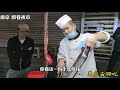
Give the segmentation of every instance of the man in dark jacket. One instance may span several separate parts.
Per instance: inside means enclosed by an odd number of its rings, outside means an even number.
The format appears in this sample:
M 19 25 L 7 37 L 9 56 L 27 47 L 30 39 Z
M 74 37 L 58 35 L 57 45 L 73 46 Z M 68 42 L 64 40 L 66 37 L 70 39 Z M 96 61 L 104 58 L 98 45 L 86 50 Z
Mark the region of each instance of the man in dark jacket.
M 107 69 L 107 73 L 108 72 L 116 73 L 117 75 L 113 77 L 120 77 L 120 27 L 118 27 L 114 33 L 113 36 L 114 41 L 115 39 L 114 48 L 112 52 L 112 54 L 110 58 L 109 64 Z
M 7 52 L 9 60 L 10 65 L 10 69 L 8 71 L 6 75 L 6 78 L 26 78 L 28 73 L 31 71 L 31 63 L 32 57 L 34 50 L 34 40 L 28 37 L 27 36 L 29 32 L 29 28 L 28 24 L 18 24 L 18 28 L 17 26 L 18 31 L 18 35 L 13 37 L 8 40 L 7 47 Z

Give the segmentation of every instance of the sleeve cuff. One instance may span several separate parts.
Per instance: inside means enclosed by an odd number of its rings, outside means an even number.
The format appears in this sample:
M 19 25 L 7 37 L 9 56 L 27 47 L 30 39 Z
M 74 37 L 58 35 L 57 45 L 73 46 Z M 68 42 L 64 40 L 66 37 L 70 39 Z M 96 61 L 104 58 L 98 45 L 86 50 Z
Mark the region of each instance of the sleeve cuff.
M 66 60 L 65 57 L 61 54 L 59 53 L 57 60 L 58 63 L 59 59 L 63 58 L 66 62 Z

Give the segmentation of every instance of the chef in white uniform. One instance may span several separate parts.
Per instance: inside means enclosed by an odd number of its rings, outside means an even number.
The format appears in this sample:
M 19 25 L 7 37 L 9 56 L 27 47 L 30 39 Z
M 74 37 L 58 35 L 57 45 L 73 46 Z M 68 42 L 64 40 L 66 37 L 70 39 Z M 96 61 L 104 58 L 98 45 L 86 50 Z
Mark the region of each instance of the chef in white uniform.
M 108 32 L 102 31 L 98 32 L 93 34 L 92 32 L 91 34 L 89 33 L 81 34 L 80 32 L 76 30 L 76 24 L 72 21 L 71 17 L 70 17 L 66 14 L 64 15 L 57 20 L 55 24 L 59 27 L 65 36 L 66 37 L 61 40 L 57 56 L 57 60 L 58 62 L 57 66 L 59 69 L 62 68 L 67 68 L 67 72 L 71 71 L 70 70 L 70 66 L 71 68 L 81 51 L 81 50 L 82 45 L 80 44 L 84 42 L 85 46 L 87 46 L 91 47 L 91 50 L 89 54 L 87 59 L 78 72 L 75 77 L 76 78 L 91 78 L 95 77 L 94 75 L 90 76 L 87 74 L 90 72 L 94 73 L 97 72 L 96 63 L 94 53 L 94 48 L 99 47 L 100 47 L 106 43 L 110 40 L 110 34 Z M 63 76 L 61 77 L 65 78 L 67 77 L 67 75 L 66 70 L 62 69 L 64 72 L 63 71 Z M 86 57 L 83 53 L 82 57 Z

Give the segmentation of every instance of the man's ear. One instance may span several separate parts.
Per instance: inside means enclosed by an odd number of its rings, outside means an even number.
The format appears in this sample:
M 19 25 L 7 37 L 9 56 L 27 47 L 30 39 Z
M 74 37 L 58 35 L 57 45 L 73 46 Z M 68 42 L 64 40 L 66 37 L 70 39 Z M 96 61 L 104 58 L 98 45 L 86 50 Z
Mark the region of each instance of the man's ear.
M 73 25 L 75 28 L 76 30 L 76 24 L 74 22 Z

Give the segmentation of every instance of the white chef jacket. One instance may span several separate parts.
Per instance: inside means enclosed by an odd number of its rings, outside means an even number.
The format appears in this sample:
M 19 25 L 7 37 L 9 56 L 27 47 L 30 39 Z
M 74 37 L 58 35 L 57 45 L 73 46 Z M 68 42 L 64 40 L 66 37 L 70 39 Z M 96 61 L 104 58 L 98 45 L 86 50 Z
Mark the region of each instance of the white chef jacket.
M 88 36 L 89 38 L 90 34 L 91 33 L 86 33 L 84 34 L 80 34 L 78 38 L 74 40 L 68 40 L 65 36 L 65 38 L 61 40 L 57 56 L 57 60 L 61 59 L 59 58 L 64 58 L 64 59 L 66 63 L 66 68 L 70 68 L 74 63 L 81 51 L 80 41 L 81 43 L 81 41 L 85 41 Z M 78 72 L 75 77 L 76 78 L 90 78 L 90 76 L 88 76 L 88 72 L 93 72 L 91 73 L 97 72 L 96 63 L 94 54 L 94 50 L 92 50 L 89 54 L 87 59 Z M 103 42 L 101 42 L 97 41 L 95 47 L 98 48 L 96 47 L 100 47 L 104 44 L 101 43 L 104 43 L 108 41 L 109 41 L 110 37 L 110 34 L 108 32 L 102 31 L 100 32 L 104 32 L 108 37 L 107 40 L 106 40 Z M 83 54 L 82 57 L 84 57 Z

